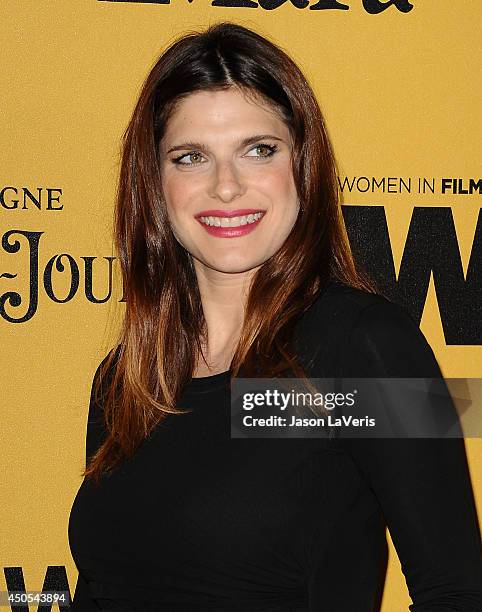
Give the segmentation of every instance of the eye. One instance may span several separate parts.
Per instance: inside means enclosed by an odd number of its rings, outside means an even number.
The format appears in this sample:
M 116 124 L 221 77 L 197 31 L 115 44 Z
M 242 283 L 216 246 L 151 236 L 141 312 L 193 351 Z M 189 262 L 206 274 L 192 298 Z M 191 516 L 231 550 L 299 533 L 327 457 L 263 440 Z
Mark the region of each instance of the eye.
M 173 163 L 181 165 L 196 165 L 202 162 L 203 157 L 200 152 L 192 151 L 193 152 L 186 153 L 178 157 L 173 159 Z M 190 160 L 191 161 L 185 161 Z
M 266 158 L 270 157 L 277 151 L 278 147 L 277 145 L 272 145 L 264 143 L 261 143 L 254 146 L 249 152 L 255 152 L 254 156 L 249 154 L 245 155 L 248 157 L 262 158 Z

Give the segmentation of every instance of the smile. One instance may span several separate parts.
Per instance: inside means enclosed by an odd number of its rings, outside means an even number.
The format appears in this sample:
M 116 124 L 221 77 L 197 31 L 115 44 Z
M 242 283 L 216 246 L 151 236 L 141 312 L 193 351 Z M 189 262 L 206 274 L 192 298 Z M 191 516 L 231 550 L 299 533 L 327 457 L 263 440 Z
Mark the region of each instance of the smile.
M 240 216 L 230 217 L 222 216 L 224 217 L 210 216 L 206 217 L 202 216 L 198 218 L 202 223 L 208 226 L 217 227 L 238 227 L 254 223 L 262 217 L 264 213 L 262 212 Z

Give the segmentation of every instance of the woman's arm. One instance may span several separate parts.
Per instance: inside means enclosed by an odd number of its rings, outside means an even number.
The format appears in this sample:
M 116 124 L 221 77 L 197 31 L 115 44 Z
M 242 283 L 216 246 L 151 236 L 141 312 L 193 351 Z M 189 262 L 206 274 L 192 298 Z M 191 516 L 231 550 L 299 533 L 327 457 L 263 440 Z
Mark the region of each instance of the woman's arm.
M 103 440 L 105 435 L 105 429 L 102 418 L 102 407 L 98 402 L 94 401 L 94 385 L 99 376 L 101 366 L 107 358 L 107 355 L 99 365 L 94 375 L 91 388 L 86 433 L 86 465 L 92 455 L 96 452 Z M 101 609 L 97 605 L 92 597 L 86 580 L 79 570 L 78 578 L 74 595 L 70 609 L 74 612 L 97 612 Z
M 482 565 L 479 529 L 463 438 L 437 438 L 388 439 L 347 439 L 343 441 L 361 472 L 378 499 L 398 555 L 413 604 L 408 608 L 413 612 L 482 612 Z M 438 378 L 442 376 L 432 350 L 418 327 L 405 309 L 387 302 L 381 302 L 364 308 L 354 328 L 344 354 L 342 377 L 389 377 Z
M 100 608 L 96 604 L 92 597 L 86 581 L 83 577 L 81 573 L 79 573 L 74 596 L 70 608 L 70 612 L 99 612 Z

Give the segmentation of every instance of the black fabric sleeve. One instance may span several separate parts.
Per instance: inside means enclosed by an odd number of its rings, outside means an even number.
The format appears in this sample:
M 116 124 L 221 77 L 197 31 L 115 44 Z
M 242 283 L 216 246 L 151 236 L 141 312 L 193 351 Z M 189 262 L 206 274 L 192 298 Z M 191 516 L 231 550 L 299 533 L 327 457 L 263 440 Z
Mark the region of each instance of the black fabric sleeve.
M 101 608 L 97 605 L 92 597 L 86 581 L 79 571 L 75 592 L 70 608 L 70 612 L 98 612 Z
M 92 456 L 99 448 L 106 436 L 106 431 L 103 418 L 103 410 L 102 401 L 94 396 L 94 387 L 100 375 L 101 369 L 108 356 L 106 356 L 99 365 L 96 370 L 93 379 L 91 389 L 87 422 L 86 433 L 86 466 Z M 101 388 L 105 389 L 105 385 Z
M 103 418 L 102 405 L 94 396 L 94 386 L 100 374 L 101 368 L 109 355 L 107 355 L 98 366 L 94 374 L 91 387 L 86 432 L 86 466 L 91 456 L 97 451 L 106 434 Z M 79 570 L 78 578 L 74 595 L 70 608 L 71 612 L 98 612 L 100 608 L 92 597 L 87 582 Z
M 361 473 L 376 495 L 396 549 L 413 604 L 408 607 L 413 612 L 482 612 L 482 564 L 479 528 L 463 438 L 402 438 L 380 439 L 344 439 L 343 443 L 351 454 Z M 419 328 L 404 308 L 386 301 L 370 305 L 362 310 L 345 347 L 341 377 L 439 378 L 442 374 L 433 352 Z

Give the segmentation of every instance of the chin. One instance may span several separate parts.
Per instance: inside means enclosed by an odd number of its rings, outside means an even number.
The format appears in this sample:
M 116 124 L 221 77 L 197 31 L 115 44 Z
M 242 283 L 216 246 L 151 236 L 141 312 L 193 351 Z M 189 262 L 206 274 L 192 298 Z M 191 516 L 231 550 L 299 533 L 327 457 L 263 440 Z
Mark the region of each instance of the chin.
M 248 272 L 262 265 L 263 261 L 248 261 L 244 258 L 227 258 L 222 260 L 217 260 L 214 262 L 208 262 L 207 266 L 222 273 L 231 273 L 231 274 Z

